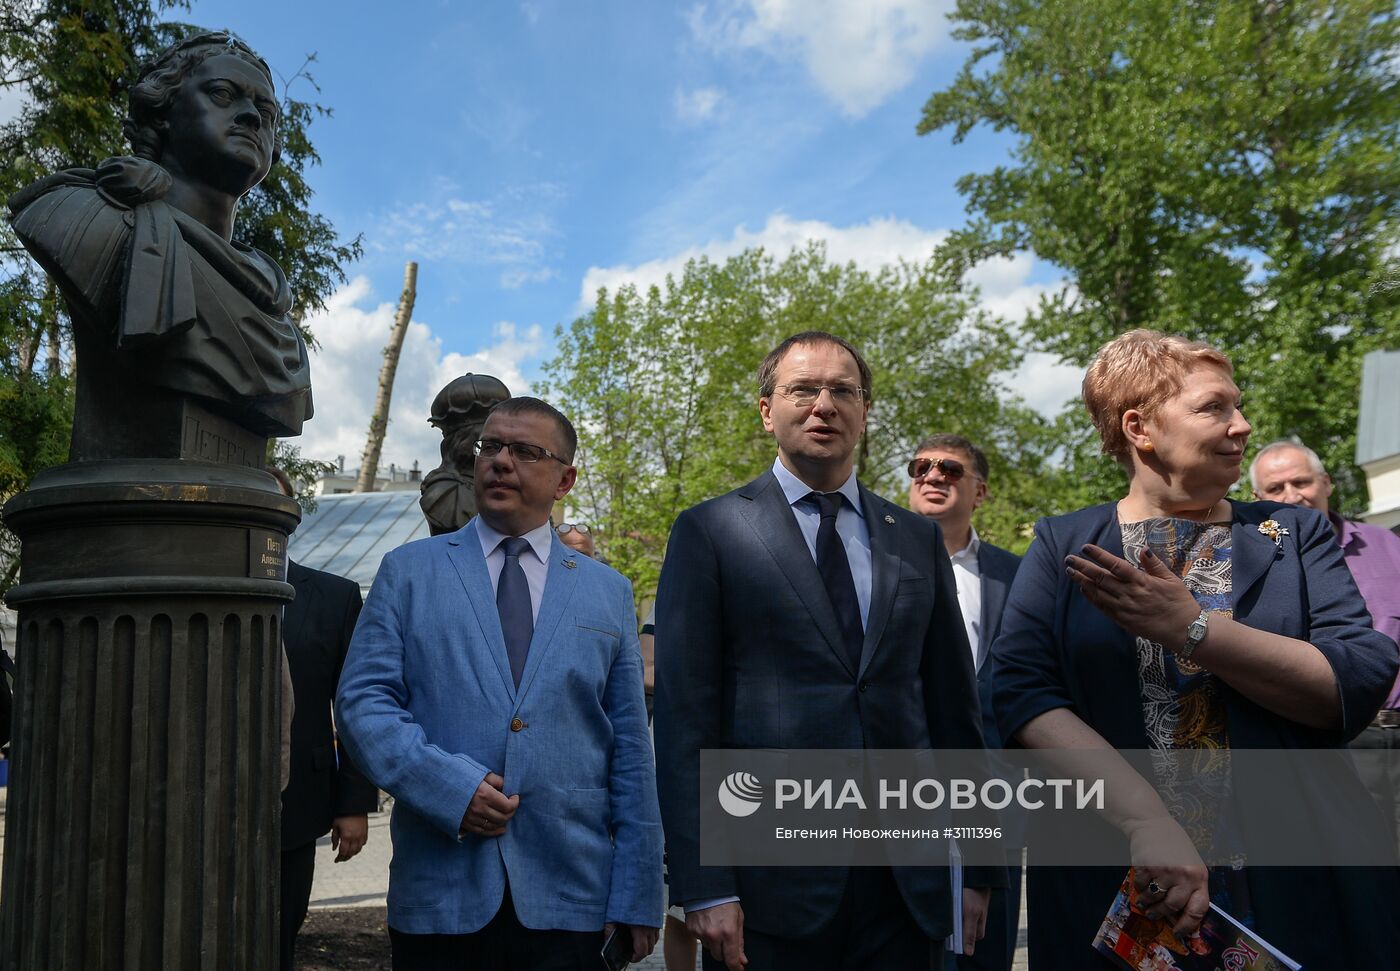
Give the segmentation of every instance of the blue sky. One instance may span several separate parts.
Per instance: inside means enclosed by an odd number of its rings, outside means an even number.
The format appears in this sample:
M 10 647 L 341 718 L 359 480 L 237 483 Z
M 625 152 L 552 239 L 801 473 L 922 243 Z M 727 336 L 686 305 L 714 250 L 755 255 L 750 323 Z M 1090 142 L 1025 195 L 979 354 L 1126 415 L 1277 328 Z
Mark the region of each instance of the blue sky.
M 192 23 L 235 30 L 287 78 L 314 52 L 318 96 L 305 81 L 293 81 L 293 96 L 317 99 L 335 111 L 311 129 L 324 165 L 310 173 L 317 207 L 345 234 L 364 233 L 365 258 L 347 270 L 352 280 L 311 323 L 324 347 L 312 362 L 318 413 L 302 440 L 307 454 L 358 464 L 380 359 L 407 259 L 420 263 L 414 322 L 399 371 L 384 462 L 436 464 L 436 435 L 424 423 L 428 403 L 441 384 L 467 370 L 493 372 L 521 391 L 553 351 L 553 328 L 578 316 L 595 286 L 655 282 L 699 252 L 721 257 L 753 244 L 783 252 L 809 238 L 825 238 L 834 257 L 868 264 L 926 256 L 941 233 L 965 220 L 956 178 L 1006 160 L 1009 140 L 983 131 L 954 147 L 946 132 L 920 138 L 913 132 L 928 94 L 951 81 L 967 50 L 952 40 L 942 0 L 713 0 L 707 3 L 528 2 L 383 4 L 202 0 L 187 15 Z M 1052 271 L 1025 257 L 979 271 L 988 305 L 1013 314 L 1056 279 Z M 1038 361 L 1026 395 L 1048 407 L 1065 395 L 1069 375 Z

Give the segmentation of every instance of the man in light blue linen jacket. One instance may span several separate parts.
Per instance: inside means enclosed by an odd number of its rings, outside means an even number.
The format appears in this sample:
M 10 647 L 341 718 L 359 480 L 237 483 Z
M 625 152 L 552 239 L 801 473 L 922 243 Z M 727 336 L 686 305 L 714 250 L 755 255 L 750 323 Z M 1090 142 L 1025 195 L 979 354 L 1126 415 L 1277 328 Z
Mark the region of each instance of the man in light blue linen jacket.
M 483 429 L 474 470 L 479 515 L 459 531 L 406 545 L 385 557 L 358 623 L 340 683 L 338 705 L 342 738 L 363 772 L 394 797 L 388 916 L 395 969 L 492 968 L 532 971 L 597 968 L 605 930 L 630 934 L 634 961 L 651 952 L 662 917 L 662 841 L 631 584 L 610 568 L 563 546 L 548 523 L 551 508 L 574 485 L 576 434 L 566 417 L 537 398 L 513 398 L 497 404 Z

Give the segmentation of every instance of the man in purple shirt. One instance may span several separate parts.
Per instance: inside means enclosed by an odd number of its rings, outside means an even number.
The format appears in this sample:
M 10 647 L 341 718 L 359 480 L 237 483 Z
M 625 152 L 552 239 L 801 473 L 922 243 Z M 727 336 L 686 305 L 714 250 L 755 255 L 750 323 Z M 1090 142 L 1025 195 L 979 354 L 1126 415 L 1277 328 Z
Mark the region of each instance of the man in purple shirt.
M 1255 457 L 1249 470 L 1256 498 L 1306 506 L 1322 512 L 1331 522 L 1348 565 L 1372 618 L 1375 629 L 1400 642 L 1400 536 L 1382 527 L 1346 520 L 1328 510 L 1333 485 L 1314 450 L 1294 441 L 1282 440 L 1266 445 Z M 1400 678 L 1396 681 L 1382 709 L 1352 745 L 1355 750 L 1385 750 L 1390 756 L 1360 765 L 1365 781 L 1396 828 L 1397 845 L 1400 845 Z

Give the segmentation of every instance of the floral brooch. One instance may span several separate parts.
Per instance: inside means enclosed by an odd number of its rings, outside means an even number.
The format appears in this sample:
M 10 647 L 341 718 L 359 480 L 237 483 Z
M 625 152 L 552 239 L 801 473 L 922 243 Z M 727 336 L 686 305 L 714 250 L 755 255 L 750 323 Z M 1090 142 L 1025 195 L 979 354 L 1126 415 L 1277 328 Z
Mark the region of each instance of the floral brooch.
M 1269 519 L 1260 523 L 1257 528 L 1260 533 L 1273 540 L 1277 546 L 1281 546 L 1282 541 L 1282 537 L 1289 535 L 1289 530 L 1273 519 Z

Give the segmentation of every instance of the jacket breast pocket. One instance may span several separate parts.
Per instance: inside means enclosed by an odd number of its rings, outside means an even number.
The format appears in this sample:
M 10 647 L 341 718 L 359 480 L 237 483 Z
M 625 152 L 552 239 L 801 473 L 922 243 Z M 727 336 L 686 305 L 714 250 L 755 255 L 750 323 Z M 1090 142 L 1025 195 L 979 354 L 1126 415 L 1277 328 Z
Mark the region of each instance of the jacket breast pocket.
M 620 637 L 620 632 L 616 624 L 608 621 L 594 619 L 582 616 L 575 616 L 575 627 L 581 631 L 586 631 L 601 635 L 615 641 Z
M 608 674 L 618 654 L 620 633 L 615 623 L 576 616 L 574 624 L 567 632 L 570 647 L 567 653 L 569 676 L 576 680 L 578 689 L 589 692 L 597 691 L 601 697 L 602 687 L 607 681 Z
M 933 588 L 931 579 L 927 576 L 915 575 L 903 575 L 899 577 L 895 595 L 896 599 L 918 597 L 923 597 L 932 602 Z
M 620 631 L 615 623 L 584 617 L 576 617 L 571 633 L 577 648 L 583 649 L 588 653 L 595 654 L 606 663 L 611 663 L 611 658 L 615 655 L 620 639 Z

